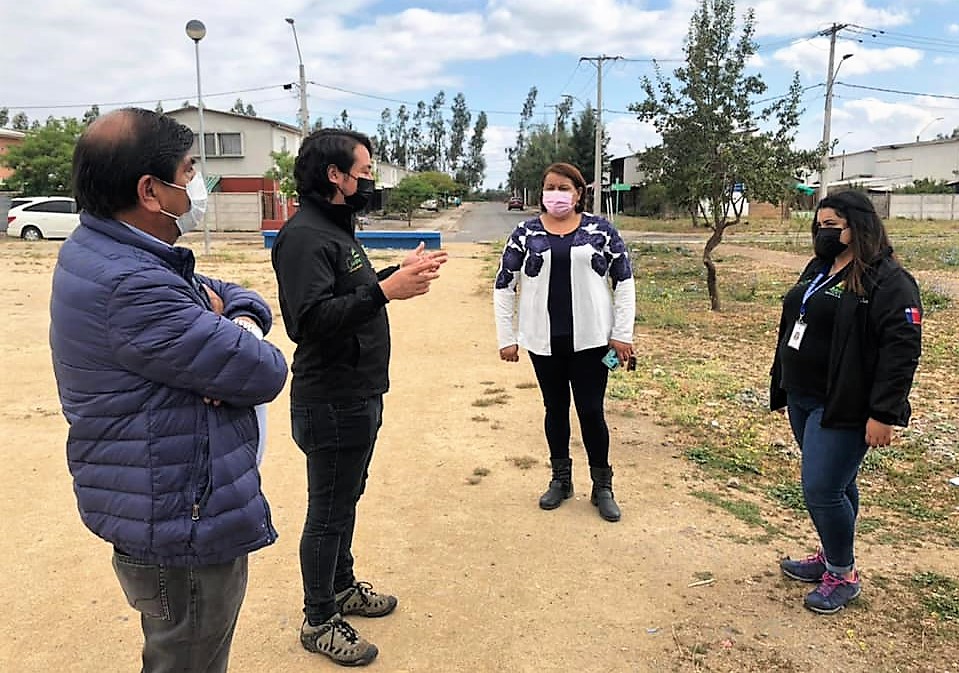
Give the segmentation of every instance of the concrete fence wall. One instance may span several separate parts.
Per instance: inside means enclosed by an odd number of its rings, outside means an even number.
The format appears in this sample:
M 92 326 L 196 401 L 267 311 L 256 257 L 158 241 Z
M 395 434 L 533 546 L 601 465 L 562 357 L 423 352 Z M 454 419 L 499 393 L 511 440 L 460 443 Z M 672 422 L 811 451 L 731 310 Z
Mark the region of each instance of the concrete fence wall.
M 959 220 L 959 194 L 891 194 L 889 198 L 889 208 L 888 217 L 895 218 L 946 220 Z
M 262 222 L 262 206 L 260 193 L 231 193 L 215 192 L 210 195 L 208 208 L 205 218 L 211 231 L 260 231 Z

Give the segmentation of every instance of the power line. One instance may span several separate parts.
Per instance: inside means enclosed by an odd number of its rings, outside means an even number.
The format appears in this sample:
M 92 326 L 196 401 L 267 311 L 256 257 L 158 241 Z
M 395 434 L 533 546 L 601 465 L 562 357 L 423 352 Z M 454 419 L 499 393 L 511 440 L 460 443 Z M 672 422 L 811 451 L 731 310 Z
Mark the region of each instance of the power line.
M 899 90 L 861 85 L 855 85 L 842 82 L 836 82 L 836 84 L 849 88 L 867 90 L 895 94 L 927 97 L 954 100 L 959 100 L 959 96 L 952 95 L 928 93 Z
M 325 84 L 311 80 L 308 80 L 309 84 L 322 88 L 361 97 L 390 102 L 416 107 L 421 101 L 415 102 L 360 92 L 332 85 Z M 518 116 L 523 113 L 516 111 L 482 110 L 474 108 L 468 108 L 469 112 L 476 113 L 484 112 L 488 115 L 514 115 Z
M 193 97 L 193 93 L 188 95 L 155 97 L 143 100 L 116 102 L 73 104 L 28 105 L 3 105 L 10 109 L 22 110 L 88 108 L 94 105 L 107 107 L 146 104 L 164 100 L 189 99 Z M 261 91 L 282 87 L 282 84 L 281 84 L 208 94 L 204 93 L 207 98 Z

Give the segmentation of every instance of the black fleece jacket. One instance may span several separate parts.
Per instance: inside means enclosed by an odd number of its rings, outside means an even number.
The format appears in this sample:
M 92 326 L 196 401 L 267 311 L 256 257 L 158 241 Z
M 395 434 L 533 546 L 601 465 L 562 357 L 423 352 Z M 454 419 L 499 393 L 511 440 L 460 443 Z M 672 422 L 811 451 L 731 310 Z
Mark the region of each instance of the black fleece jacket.
M 921 352 L 921 319 L 907 317 L 907 312 L 916 309 L 921 317 L 922 311 L 918 286 L 912 276 L 893 259 L 891 248 L 871 265 L 863 280 L 865 295 L 861 297 L 849 291 L 843 291 L 836 317 L 829 355 L 827 390 L 822 425 L 831 428 L 861 428 L 869 418 L 891 425 L 907 426 L 911 413 L 908 397 Z M 770 408 L 776 410 L 786 406 L 786 392 L 781 385 L 780 352 L 797 316 L 781 315 L 775 358 L 771 371 Z M 813 259 L 801 274 L 799 281 L 808 280 L 821 270 L 823 260 Z
M 385 297 L 378 283 L 399 268 L 394 266 L 377 273 L 355 237 L 352 209 L 348 206 L 333 204 L 318 198 L 304 197 L 298 212 L 285 223 L 274 242 L 272 260 L 279 287 L 279 302 L 286 331 L 296 346 L 292 368 L 292 400 L 300 402 L 339 402 L 385 393 L 389 387 L 390 336 Z

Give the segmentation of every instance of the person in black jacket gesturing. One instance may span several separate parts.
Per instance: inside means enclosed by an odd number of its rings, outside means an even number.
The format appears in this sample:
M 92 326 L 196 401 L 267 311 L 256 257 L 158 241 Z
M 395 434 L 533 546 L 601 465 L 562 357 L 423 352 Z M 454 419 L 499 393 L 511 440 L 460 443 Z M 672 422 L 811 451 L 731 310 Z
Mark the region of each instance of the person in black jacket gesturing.
M 911 413 L 908 397 L 920 356 L 922 310 L 917 283 L 894 256 L 885 228 L 868 197 L 858 192 L 848 191 L 828 196 L 819 203 L 812 226 L 815 257 L 806 267 L 795 286 L 785 294 L 771 379 L 770 407 L 778 412 L 788 408 L 789 422 L 802 454 L 801 478 L 806 506 L 822 544 L 816 553 L 801 560 L 783 559 L 779 564 L 786 577 L 819 585 L 805 597 L 805 607 L 820 613 L 835 613 L 860 594 L 860 580 L 854 557 L 854 536 L 859 504 L 857 473 L 868 449 L 890 445 L 893 425 L 906 426 Z
M 272 260 L 279 287 L 279 301 L 286 330 L 295 345 L 291 399 L 292 435 L 307 459 L 308 510 L 299 548 L 305 603 L 301 642 L 308 651 L 324 654 L 343 665 L 366 665 L 378 655 L 378 649 L 359 635 L 343 616 L 382 617 L 394 611 L 398 599 L 374 592 L 369 583 L 355 580 L 351 548 L 357 504 L 364 490 L 377 433 L 382 421 L 383 397 L 389 386 L 390 336 L 386 303 L 425 294 L 448 256 L 442 251 L 425 252 L 423 243 L 399 264 L 376 272 L 354 234 L 354 213 L 364 208 L 374 188 L 370 140 L 365 135 L 342 129 L 324 129 L 307 136 L 296 159 L 294 173 L 301 202 L 299 211 L 282 227 L 273 246 Z

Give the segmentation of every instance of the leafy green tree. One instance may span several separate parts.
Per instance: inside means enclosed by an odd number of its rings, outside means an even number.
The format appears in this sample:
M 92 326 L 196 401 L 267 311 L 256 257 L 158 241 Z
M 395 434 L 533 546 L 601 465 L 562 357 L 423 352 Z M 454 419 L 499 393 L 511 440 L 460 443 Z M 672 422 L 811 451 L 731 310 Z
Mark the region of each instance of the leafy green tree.
M 9 111 L 8 107 L 0 108 L 0 128 L 3 128 L 7 126 L 10 120 Z
M 422 202 L 434 196 L 436 192 L 432 184 L 421 175 L 408 175 L 391 191 L 389 205 L 391 209 L 405 214 L 409 225 L 411 226 L 413 213 Z
M 391 145 L 389 135 L 389 130 L 392 124 L 392 113 L 390 108 L 385 108 L 381 113 L 380 122 L 377 127 L 377 134 L 375 138 L 375 158 L 380 161 L 386 162 L 390 162 L 391 152 Z
M 22 143 L 11 147 L 0 160 L 14 171 L 8 182 L 19 192 L 26 195 L 66 195 L 72 192 L 72 156 L 77 141 L 84 128 L 80 122 L 73 118 L 55 119 L 51 117 L 45 125 L 27 134 Z
M 29 120 L 26 114 L 21 111 L 14 115 L 12 119 L 11 126 L 12 130 L 25 131 L 29 129 Z
M 907 194 L 947 194 L 954 193 L 954 188 L 944 180 L 937 180 L 922 178 L 914 181 L 912 185 L 895 190 L 896 193 Z
M 481 111 L 477 118 L 469 144 L 469 152 L 463 166 L 456 174 L 456 181 L 474 190 L 478 189 L 482 183 L 485 175 L 486 161 L 483 153 L 486 141 L 485 134 L 488 124 L 486 113 Z
M 460 92 L 455 97 L 451 107 L 452 117 L 449 126 L 448 147 L 446 153 L 448 170 L 455 175 L 460 168 L 465 157 L 466 145 L 466 137 L 471 121 L 471 114 L 468 108 L 464 94 Z
M 793 148 L 799 120 L 802 89 L 796 74 L 788 94 L 762 108 L 757 107 L 767 87 L 760 75 L 747 73 L 747 62 L 757 51 L 753 9 L 745 12 L 738 40 L 734 0 L 703 0 L 692 17 L 684 49 L 686 63 L 673 71 L 673 79 L 666 77 L 657 66 L 655 84 L 648 78 L 643 79 L 644 101 L 630 105 L 640 120 L 652 123 L 662 138 L 661 146 L 640 156 L 642 169 L 661 180 L 672 195 L 685 194 L 679 205 L 699 211 L 712 231 L 703 251 L 711 309 L 721 310 L 713 252 L 720 243 L 726 227 L 740 222 L 744 193 L 753 201 L 780 201 L 795 184 L 795 174 L 802 166 L 817 165 L 817 151 L 800 151 Z M 744 185 L 745 193 L 734 186 Z
M 157 101 L 157 103 L 154 110 L 157 114 L 163 114 L 164 112 L 162 101 Z
M 273 167 L 266 172 L 264 177 L 276 181 L 281 194 L 288 198 L 296 195 L 296 185 L 294 174 L 295 157 L 287 150 L 277 152 L 271 152 L 270 155 L 273 161 Z
M 256 117 L 256 112 L 252 104 L 244 104 L 243 98 L 237 98 L 233 106 L 229 111 L 236 114 L 253 117 Z
M 100 116 L 100 111 L 98 105 L 94 105 L 83 114 L 82 122 L 83 126 L 88 126 Z
M 317 117 L 313 125 L 311 130 L 315 132 L 324 128 L 325 128 L 324 121 L 322 117 Z

